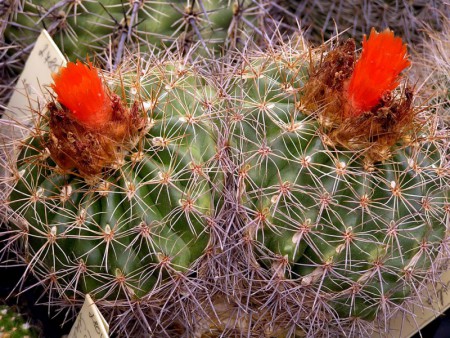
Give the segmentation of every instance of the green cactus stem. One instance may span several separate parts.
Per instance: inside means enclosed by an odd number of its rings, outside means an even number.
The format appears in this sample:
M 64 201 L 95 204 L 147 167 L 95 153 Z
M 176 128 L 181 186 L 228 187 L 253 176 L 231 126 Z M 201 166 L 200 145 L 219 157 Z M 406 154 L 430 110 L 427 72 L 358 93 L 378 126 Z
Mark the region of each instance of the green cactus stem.
M 117 74 L 102 74 L 107 81 L 106 102 L 113 107 L 112 115 L 97 115 L 108 120 L 100 126 L 97 121 L 81 119 L 82 109 L 90 109 L 96 99 L 92 87 L 96 72 L 77 89 L 75 77 L 82 67 L 93 70 L 92 66 L 69 64 L 65 74 L 55 77 L 57 101 L 48 105 L 50 115 L 36 115 L 35 125 L 27 139 L 19 142 L 17 163 L 11 163 L 12 189 L 8 202 L 11 227 L 22 232 L 22 249 L 32 272 L 53 276 L 58 286 L 56 292 L 67 298 L 76 298 L 87 292 L 97 299 L 137 299 L 181 273 L 189 273 L 190 266 L 201 256 L 208 242 L 207 221 L 213 214 L 213 185 L 211 181 L 215 151 L 211 131 L 211 117 L 201 104 L 211 92 L 196 76 L 196 69 L 175 61 L 158 63 L 152 60 L 141 79 L 133 72 L 124 74 L 121 80 Z M 71 91 L 65 93 L 64 81 L 73 81 Z M 124 92 L 129 101 L 112 92 Z
M 419 295 L 422 286 L 438 274 L 440 260 L 445 253 L 449 218 L 449 147 L 448 130 L 440 128 L 436 117 L 429 111 L 420 112 L 411 106 L 412 94 L 408 89 L 393 90 L 386 101 L 382 100 L 367 112 L 349 113 L 345 105 L 349 79 L 355 71 L 355 42 L 349 41 L 321 58 L 300 45 L 247 56 L 241 67 L 229 72 L 236 89 L 230 93 L 235 107 L 230 114 L 231 142 L 239 168 L 240 197 L 246 211 L 246 233 L 257 242 L 274 254 L 260 254 L 260 260 L 273 271 L 272 282 L 276 290 L 276 281 L 294 282 L 295 291 L 287 289 L 278 298 L 291 296 L 301 308 L 312 297 L 310 312 L 313 316 L 302 317 L 295 325 L 309 327 L 310 333 L 320 325 L 329 333 L 336 331 L 362 335 L 352 323 L 386 319 L 411 297 Z M 301 313 L 301 309 L 291 308 L 278 312 Z M 329 323 L 318 322 L 323 315 Z M 367 326 L 361 325 L 360 329 L 367 330 Z

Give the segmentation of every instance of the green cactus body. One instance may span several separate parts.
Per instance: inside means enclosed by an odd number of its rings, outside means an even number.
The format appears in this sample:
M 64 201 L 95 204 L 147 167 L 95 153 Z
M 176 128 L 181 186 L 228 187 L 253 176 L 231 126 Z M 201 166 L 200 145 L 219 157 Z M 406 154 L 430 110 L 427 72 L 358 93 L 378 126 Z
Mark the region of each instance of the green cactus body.
M 232 143 L 240 165 L 241 200 L 249 211 L 247 228 L 252 237 L 278 256 L 269 256 L 260 258 L 278 274 L 297 281 L 302 288 L 313 291 L 318 299 L 325 300 L 340 318 L 350 317 L 371 320 L 388 306 L 399 304 L 413 294 L 416 286 L 425 282 L 430 271 L 434 271 L 447 233 L 449 210 L 448 170 L 446 160 L 448 149 L 431 122 L 425 122 L 421 134 L 410 140 L 399 140 L 388 159 L 381 163 L 368 164 L 361 151 L 345 149 L 332 145 L 322 123 L 313 115 L 305 115 L 301 91 L 308 77 L 309 55 L 301 49 L 248 58 L 238 78 L 234 77 L 239 89 L 234 94 L 238 103 L 234 114 L 240 118 L 234 118 Z M 288 262 L 289 270 L 278 271 L 284 260 Z
M 79 293 L 89 293 L 98 299 L 122 299 L 139 298 L 179 273 L 190 272 L 189 268 L 202 253 L 208 242 L 206 222 L 213 212 L 213 195 L 212 174 L 205 168 L 213 168 L 215 150 L 211 132 L 210 114 L 200 104 L 210 92 L 207 86 L 196 79 L 196 71 L 177 62 L 157 63 L 152 61 L 152 66 L 147 67 L 138 87 L 134 75 L 125 74 L 122 80 L 127 96 L 138 102 L 140 111 L 147 116 L 148 120 L 137 141 L 125 154 L 123 158 L 92 177 L 84 177 L 75 170 L 63 170 L 54 163 L 47 146 L 49 136 L 48 128 L 41 118 L 28 138 L 21 143 L 19 157 L 14 167 L 15 183 L 9 199 L 12 226 L 23 230 L 23 248 L 27 254 L 25 258 L 35 273 L 42 270 L 44 275 L 52 275 L 59 288 L 58 292 L 71 297 Z M 111 76 L 112 88 L 119 82 Z
M 38 336 L 36 331 L 32 328 L 30 324 L 26 322 L 20 314 L 13 308 L 3 304 L 0 308 L 0 336 L 7 338 L 29 338 Z
M 19 54 L 30 52 L 34 42 L 42 28 L 46 28 L 62 51 L 73 61 L 77 57 L 85 60 L 87 55 L 110 61 L 116 58 L 115 65 L 119 64 L 124 48 L 137 52 L 145 52 L 156 47 L 163 48 L 169 47 L 175 42 L 179 50 L 187 50 L 197 43 L 210 50 L 217 49 L 221 51 L 224 47 L 224 43 L 231 43 L 239 39 L 243 26 L 254 26 L 250 23 L 263 12 L 264 6 L 247 1 L 231 2 L 227 0 L 191 1 L 180 0 L 162 1 L 124 1 L 118 0 L 96 1 L 69 1 L 48 0 L 39 2 L 26 1 L 24 8 L 18 8 L 13 20 L 5 30 L 6 40 L 22 46 Z M 11 62 L 16 61 L 17 56 L 13 56 Z

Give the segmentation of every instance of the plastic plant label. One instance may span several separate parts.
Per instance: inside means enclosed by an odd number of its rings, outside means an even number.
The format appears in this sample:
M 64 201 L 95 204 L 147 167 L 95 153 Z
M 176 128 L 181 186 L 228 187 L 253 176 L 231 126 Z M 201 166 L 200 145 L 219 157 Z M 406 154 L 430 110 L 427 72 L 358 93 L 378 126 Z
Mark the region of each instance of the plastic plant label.
M 66 64 L 65 58 L 46 30 L 43 30 L 38 38 L 32 51 L 27 61 L 13 93 L 0 121 L 1 131 L 1 141 L 4 145 L 1 150 L 0 155 L 0 177 L 10 174 L 4 169 L 9 166 L 5 162 L 14 162 L 14 157 L 13 142 L 26 136 L 30 131 L 30 127 L 34 125 L 33 116 L 33 110 L 39 110 L 43 111 L 46 103 L 46 98 L 51 91 L 52 73 L 58 71 L 59 67 Z
M 31 115 L 32 111 L 37 109 L 45 104 L 45 98 L 51 89 L 49 85 L 52 81 L 52 73 L 57 72 L 60 66 L 66 65 L 66 59 L 46 30 L 42 30 L 26 63 L 23 71 L 18 81 L 14 92 L 7 106 L 3 117 L 19 123 L 27 125 L 31 122 Z
M 109 326 L 92 299 L 89 294 L 86 294 L 85 301 L 77 318 L 67 338 L 109 338 Z
M 66 64 L 65 58 L 46 30 L 43 30 L 39 36 L 31 53 L 27 61 L 14 91 L 2 117 L 0 124 L 1 128 L 1 141 L 4 145 L 1 150 L 0 155 L 0 177 L 8 175 L 6 162 L 14 162 L 14 156 L 13 145 L 14 140 L 22 138 L 29 133 L 30 127 L 34 124 L 32 111 L 45 106 L 46 98 L 52 89 L 48 86 L 52 81 L 52 73 L 58 71 L 59 67 Z

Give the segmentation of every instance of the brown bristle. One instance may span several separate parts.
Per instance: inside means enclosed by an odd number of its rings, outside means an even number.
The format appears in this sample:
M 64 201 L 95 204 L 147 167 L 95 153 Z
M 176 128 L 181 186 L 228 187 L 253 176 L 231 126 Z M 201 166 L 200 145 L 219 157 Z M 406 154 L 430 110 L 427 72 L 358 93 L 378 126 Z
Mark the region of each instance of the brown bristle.
M 50 103 L 48 107 L 50 114 L 50 119 L 49 123 L 50 129 L 49 137 L 47 141 L 47 146 L 50 152 L 52 158 L 58 166 L 65 170 L 77 169 L 80 175 L 87 177 L 99 174 L 102 170 L 111 166 L 115 163 L 119 162 L 124 155 L 124 150 L 132 143 L 134 138 L 145 125 L 144 119 L 140 116 L 138 104 L 134 104 L 130 111 L 125 107 L 117 95 L 112 94 L 111 98 L 113 110 L 111 121 L 107 122 L 101 130 L 91 129 L 80 123 L 66 112 L 66 108 L 60 107 L 54 103 Z
M 397 143 L 401 138 L 415 129 L 414 122 L 415 111 L 412 107 L 413 95 L 412 89 L 408 87 L 395 95 L 393 92 L 386 92 L 378 104 L 369 111 L 362 112 L 358 115 L 347 113 L 353 109 L 346 94 L 347 84 L 353 73 L 356 60 L 355 55 L 355 42 L 351 38 L 344 43 L 328 53 L 324 59 L 312 72 L 309 80 L 305 87 L 302 103 L 308 114 L 315 114 L 321 126 L 322 131 L 327 135 L 328 144 L 352 150 L 362 150 L 367 160 L 372 162 L 383 161 L 389 157 L 391 147 Z

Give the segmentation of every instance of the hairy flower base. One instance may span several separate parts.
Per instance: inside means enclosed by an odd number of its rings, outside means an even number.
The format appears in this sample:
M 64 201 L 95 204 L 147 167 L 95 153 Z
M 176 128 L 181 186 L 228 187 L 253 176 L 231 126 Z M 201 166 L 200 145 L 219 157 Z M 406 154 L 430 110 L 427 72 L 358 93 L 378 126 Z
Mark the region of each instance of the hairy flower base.
M 369 163 L 373 162 L 382 161 L 389 157 L 390 149 L 394 144 L 404 136 L 414 131 L 414 118 L 415 112 L 412 107 L 413 93 L 411 89 L 407 88 L 395 95 L 390 92 L 380 98 L 380 102 L 369 110 L 358 114 L 351 113 L 354 109 L 352 103 L 348 98 L 346 86 L 353 73 L 355 62 L 355 42 L 350 38 L 345 43 L 328 53 L 323 62 L 313 71 L 305 88 L 302 104 L 310 114 L 316 114 L 330 144 L 353 150 L 363 150 Z
M 117 95 L 111 94 L 112 110 L 112 119 L 106 123 L 102 129 L 92 129 L 72 118 L 71 114 L 65 108 L 57 106 L 55 103 L 50 103 L 48 107 L 50 112 L 50 131 L 47 146 L 50 152 L 52 158 L 63 170 L 77 169 L 80 174 L 87 177 L 99 174 L 105 168 L 112 166 L 123 158 L 125 150 L 135 143 L 135 138 L 145 126 L 145 120 L 140 116 L 138 104 L 134 104 L 130 111 L 125 107 Z

